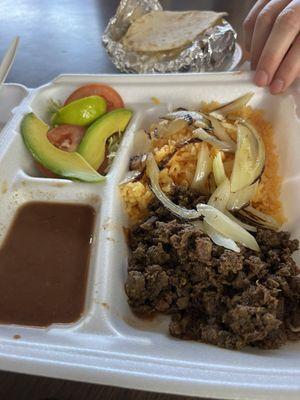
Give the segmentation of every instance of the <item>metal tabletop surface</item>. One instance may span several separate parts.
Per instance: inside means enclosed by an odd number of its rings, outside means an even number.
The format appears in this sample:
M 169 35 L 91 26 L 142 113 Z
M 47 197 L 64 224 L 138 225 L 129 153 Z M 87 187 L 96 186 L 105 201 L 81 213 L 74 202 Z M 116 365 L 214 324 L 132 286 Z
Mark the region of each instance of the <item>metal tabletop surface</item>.
M 14 35 L 19 35 L 21 39 L 19 48 L 15 63 L 6 81 L 20 83 L 30 87 L 36 87 L 49 81 L 61 73 L 119 73 L 108 58 L 101 44 L 101 36 L 109 19 L 114 13 L 118 5 L 119 0 L 13 0 L 0 0 L 0 60 Z M 159 394 L 63 381 L 3 372 L 0 375 L 0 398 L 14 400 L 78 400 L 108 399 L 157 400 L 177 400 L 185 397 Z M 242 21 L 255 0 L 160 0 L 164 8 L 173 10 L 204 9 L 229 12 L 228 19 L 237 31 L 238 35 L 238 40 L 241 44 L 241 29 Z

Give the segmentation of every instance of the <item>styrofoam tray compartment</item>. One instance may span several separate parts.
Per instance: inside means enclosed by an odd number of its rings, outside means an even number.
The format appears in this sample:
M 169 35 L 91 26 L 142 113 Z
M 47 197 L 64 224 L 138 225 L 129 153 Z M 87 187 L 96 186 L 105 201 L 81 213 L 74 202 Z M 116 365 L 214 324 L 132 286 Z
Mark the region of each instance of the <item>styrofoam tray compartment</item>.
M 157 75 L 148 76 L 122 75 L 71 75 L 61 76 L 49 84 L 32 91 L 0 134 L 0 240 L 1 242 L 17 209 L 21 204 L 31 200 L 53 201 L 91 204 L 96 209 L 97 217 L 90 267 L 88 290 L 85 313 L 78 323 L 67 325 L 53 325 L 46 329 L 15 326 L 0 326 L 0 368 L 22 372 L 157 391 L 216 398 L 249 399 L 298 399 L 300 395 L 300 343 L 288 344 L 276 351 L 267 351 L 248 349 L 242 352 L 231 351 L 204 344 L 177 340 L 168 336 L 168 319 L 164 315 L 147 322 L 136 318 L 128 307 L 124 287 L 127 271 L 127 251 L 122 228 L 127 224 L 118 190 L 118 184 L 126 173 L 130 156 L 143 149 L 144 143 L 138 132 L 140 127 L 146 127 L 169 108 L 180 106 L 196 106 L 202 101 L 216 100 L 220 102 L 229 101 L 250 90 L 256 91 L 250 105 L 266 110 L 266 116 L 273 124 L 281 157 L 281 172 L 284 179 L 282 199 L 289 222 L 287 228 L 300 239 L 300 210 L 298 206 L 300 199 L 300 168 L 297 151 L 300 145 L 299 122 L 296 113 L 295 93 L 272 97 L 265 90 L 254 87 L 248 73 L 229 73 L 225 74 Z M 32 111 L 42 118 L 46 118 L 49 99 L 64 100 L 76 87 L 89 82 L 104 82 L 111 85 L 122 95 L 127 107 L 134 110 L 134 116 L 122 141 L 122 145 L 105 182 L 100 184 L 86 184 L 57 179 L 48 179 L 37 176 L 33 162 L 21 139 L 19 125 L 24 114 Z M 153 104 L 152 97 L 160 99 L 160 105 Z M 12 339 L 16 334 L 22 337 L 18 340 Z
M 3 84 L 0 88 L 0 135 L 2 129 L 9 120 L 13 114 L 14 110 L 22 101 L 28 94 L 27 89 L 23 85 L 17 84 Z

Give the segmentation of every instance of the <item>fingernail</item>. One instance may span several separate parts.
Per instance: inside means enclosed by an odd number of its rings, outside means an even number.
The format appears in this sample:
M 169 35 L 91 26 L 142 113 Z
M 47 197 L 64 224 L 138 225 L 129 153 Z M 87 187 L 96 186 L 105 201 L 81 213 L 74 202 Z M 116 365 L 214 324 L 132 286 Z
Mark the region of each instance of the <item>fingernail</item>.
M 260 70 L 256 72 L 254 79 L 255 84 L 259 86 L 266 86 L 268 83 L 268 77 L 267 73 L 263 70 Z
M 272 83 L 270 86 L 270 89 L 271 93 L 276 94 L 281 93 L 284 88 L 284 81 L 282 79 L 276 78 Z

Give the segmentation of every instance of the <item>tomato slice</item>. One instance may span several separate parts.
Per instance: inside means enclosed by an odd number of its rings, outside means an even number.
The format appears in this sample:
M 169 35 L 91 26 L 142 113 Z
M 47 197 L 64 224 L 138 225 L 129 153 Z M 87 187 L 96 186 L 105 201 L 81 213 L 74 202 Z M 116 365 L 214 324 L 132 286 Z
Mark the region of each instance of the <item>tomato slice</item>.
M 50 142 L 54 145 L 60 149 L 65 151 L 70 152 L 76 151 L 79 144 L 86 131 L 86 128 L 82 126 L 64 124 L 52 129 L 47 132 L 47 136 Z
M 85 133 L 86 129 L 85 127 L 74 125 L 69 125 L 65 124 L 52 129 L 47 132 L 47 136 L 50 142 L 57 147 L 62 150 L 69 152 L 76 151 L 77 148 L 81 140 Z M 37 162 L 34 163 L 36 167 L 43 176 L 50 178 L 58 178 L 58 176 L 51 171 L 46 168 L 41 164 Z
M 115 109 L 124 107 L 124 103 L 121 97 L 116 90 L 109 86 L 105 84 L 100 84 L 94 83 L 96 84 L 89 84 L 81 87 L 74 91 L 67 99 L 64 104 L 64 106 L 75 100 L 86 97 L 95 95 L 103 97 L 107 103 L 107 112 L 111 111 Z
M 65 124 L 52 129 L 47 132 L 47 136 L 50 142 L 61 150 L 69 152 L 76 151 L 79 144 L 86 131 L 85 127 L 74 125 L 69 125 Z M 58 176 L 51 171 L 46 168 L 41 164 L 35 161 L 35 165 L 39 172 L 46 177 L 53 178 L 58 178 Z M 108 162 L 107 156 L 98 171 L 102 174 L 107 166 Z M 107 150 L 105 154 L 107 155 Z

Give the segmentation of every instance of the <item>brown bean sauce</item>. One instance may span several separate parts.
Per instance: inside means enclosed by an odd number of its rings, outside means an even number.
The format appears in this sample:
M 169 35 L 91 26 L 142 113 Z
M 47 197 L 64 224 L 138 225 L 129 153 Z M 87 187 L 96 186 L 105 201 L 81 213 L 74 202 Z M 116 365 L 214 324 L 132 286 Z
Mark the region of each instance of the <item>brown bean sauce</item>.
M 95 212 L 91 206 L 79 204 L 80 205 L 40 202 L 30 202 L 20 208 L 0 249 L 0 323 L 36 326 L 48 326 L 53 323 L 69 323 L 74 322 L 80 318 L 84 310 L 90 252 L 94 226 Z

